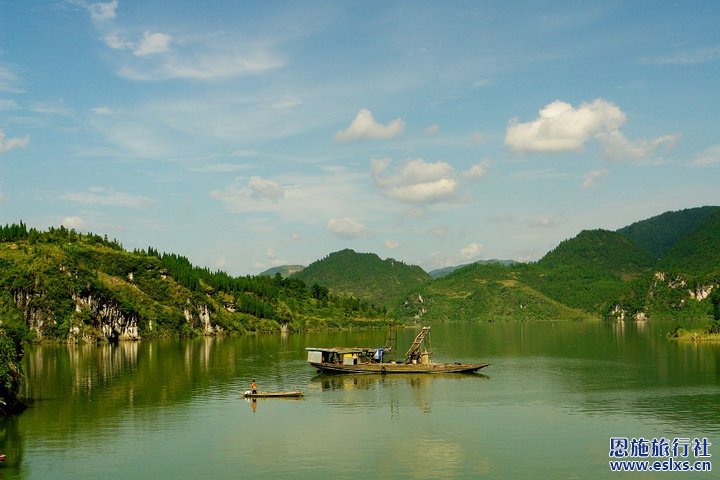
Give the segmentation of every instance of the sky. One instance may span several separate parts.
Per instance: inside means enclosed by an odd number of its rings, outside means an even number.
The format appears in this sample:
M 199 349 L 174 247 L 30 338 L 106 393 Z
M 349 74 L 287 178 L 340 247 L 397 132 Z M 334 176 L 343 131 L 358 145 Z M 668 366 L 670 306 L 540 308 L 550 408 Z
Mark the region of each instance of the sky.
M 186 256 L 194 264 L 238 275 L 254 275 L 277 265 L 311 263 L 345 247 L 433 269 L 487 259 L 534 261 L 584 229 L 617 229 L 667 211 L 720 203 L 720 2 L 610 1 L 426 1 L 318 1 L 0 0 L 0 224 L 22 221 L 41 230 L 60 225 L 117 239 L 127 250 L 153 248 Z

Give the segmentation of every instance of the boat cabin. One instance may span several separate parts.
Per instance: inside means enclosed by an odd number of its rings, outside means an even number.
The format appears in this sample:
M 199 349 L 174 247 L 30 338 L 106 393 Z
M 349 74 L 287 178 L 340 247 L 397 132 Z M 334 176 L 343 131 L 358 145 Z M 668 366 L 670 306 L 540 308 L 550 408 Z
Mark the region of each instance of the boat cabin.
M 349 348 L 343 347 L 321 348 L 309 347 L 305 349 L 308 353 L 307 361 L 310 363 L 323 363 L 347 365 L 354 365 L 374 363 L 382 363 L 384 352 L 389 349 L 383 348 Z

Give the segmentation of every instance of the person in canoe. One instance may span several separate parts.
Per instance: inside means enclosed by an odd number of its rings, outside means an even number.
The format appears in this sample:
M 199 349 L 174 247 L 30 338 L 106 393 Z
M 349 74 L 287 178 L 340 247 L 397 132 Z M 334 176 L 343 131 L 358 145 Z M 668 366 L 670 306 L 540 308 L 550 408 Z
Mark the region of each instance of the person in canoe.
M 251 384 L 250 385 L 251 393 L 253 394 L 257 394 L 257 384 L 255 379 L 253 379 Z

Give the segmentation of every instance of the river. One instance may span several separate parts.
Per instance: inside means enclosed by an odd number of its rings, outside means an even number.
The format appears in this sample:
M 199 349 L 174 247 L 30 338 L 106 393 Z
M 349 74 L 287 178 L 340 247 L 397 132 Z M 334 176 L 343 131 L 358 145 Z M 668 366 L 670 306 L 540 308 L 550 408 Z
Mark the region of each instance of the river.
M 453 323 L 433 325 L 431 338 L 435 361 L 490 362 L 490 367 L 469 375 L 377 375 L 321 376 L 305 362 L 307 346 L 381 346 L 388 333 L 378 330 L 144 342 L 97 346 L 69 345 L 39 345 L 27 347 L 25 358 L 27 410 L 19 416 L 0 421 L 0 447 L 8 457 L 0 467 L 0 479 L 129 478 L 371 478 L 375 479 L 496 478 L 681 478 L 682 473 L 612 473 L 609 466 L 611 439 L 633 441 L 667 440 L 705 447 L 675 460 L 704 461 L 717 471 L 696 473 L 693 478 L 717 478 L 720 453 L 720 344 L 677 343 L 664 338 L 673 325 L 658 323 L 553 322 L 517 323 Z M 254 377 L 262 390 L 303 390 L 305 398 L 245 400 L 240 396 Z M 400 353 L 411 343 L 418 329 L 400 328 L 396 338 Z M 668 461 L 647 451 L 640 460 Z

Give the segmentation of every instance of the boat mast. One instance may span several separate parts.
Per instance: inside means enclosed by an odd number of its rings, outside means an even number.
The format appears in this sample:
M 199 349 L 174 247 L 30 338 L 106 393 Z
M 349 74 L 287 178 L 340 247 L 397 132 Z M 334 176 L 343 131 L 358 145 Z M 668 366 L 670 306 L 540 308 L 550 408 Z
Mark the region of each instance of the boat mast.
M 421 355 L 420 348 L 423 342 L 430 332 L 430 327 L 423 327 L 420 333 L 416 337 L 413 343 L 410 347 L 406 354 L 406 363 L 412 363 L 413 360 L 418 361 Z

